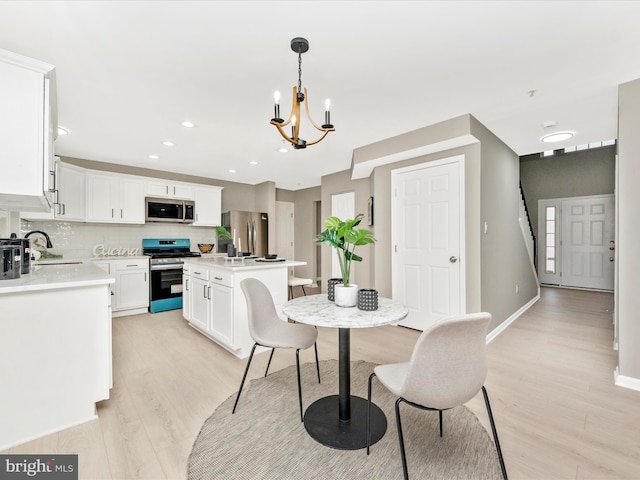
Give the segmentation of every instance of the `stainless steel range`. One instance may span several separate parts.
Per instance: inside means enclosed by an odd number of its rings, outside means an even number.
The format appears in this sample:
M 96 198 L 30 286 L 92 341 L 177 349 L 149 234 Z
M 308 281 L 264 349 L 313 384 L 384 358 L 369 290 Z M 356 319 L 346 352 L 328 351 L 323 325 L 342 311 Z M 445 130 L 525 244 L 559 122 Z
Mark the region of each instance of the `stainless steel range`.
M 185 257 L 200 257 L 201 253 L 190 251 L 190 239 L 180 238 L 182 239 L 142 239 L 143 255 L 150 255 L 150 305 L 149 310 L 153 313 L 182 308 L 182 270 Z

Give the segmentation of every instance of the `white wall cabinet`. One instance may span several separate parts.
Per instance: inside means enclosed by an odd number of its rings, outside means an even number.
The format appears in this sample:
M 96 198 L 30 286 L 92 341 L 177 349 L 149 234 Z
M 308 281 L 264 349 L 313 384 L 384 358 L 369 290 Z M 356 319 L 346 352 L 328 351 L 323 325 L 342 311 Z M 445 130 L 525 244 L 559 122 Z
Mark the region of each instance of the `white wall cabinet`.
M 0 206 L 8 210 L 17 211 L 32 211 L 49 212 L 53 199 L 53 144 L 57 128 L 55 75 L 55 67 L 51 65 L 0 49 L 0 104 L 4 113 L 0 118 L 0 130 L 2 134 L 0 145 L 0 163 L 2 170 L 0 177 Z
M 39 212 L 21 212 L 21 218 L 29 220 L 53 220 L 76 221 L 85 221 L 85 209 L 86 205 L 85 194 L 85 182 L 86 170 L 80 167 L 62 162 L 56 161 L 55 167 L 54 200 L 52 208 L 47 213 Z
M 197 186 L 195 190 L 194 198 L 195 202 L 195 215 L 194 226 L 217 226 L 221 225 L 221 195 L 222 187 L 217 187 Z
M 114 259 L 94 260 L 94 264 L 110 275 L 115 278 L 115 284 L 111 284 L 111 294 L 112 300 L 111 304 L 113 317 L 144 313 L 148 312 L 149 302 L 149 258 L 127 257 Z
M 141 224 L 145 223 L 144 181 L 134 176 L 104 173 L 93 171 L 88 171 L 86 177 L 86 195 L 87 203 L 86 222 L 127 223 Z
M 147 196 L 154 197 L 174 198 L 192 200 L 194 199 L 194 188 L 192 184 L 188 184 L 176 182 L 172 182 L 165 180 L 149 180 L 147 183 L 147 191 L 146 189 Z

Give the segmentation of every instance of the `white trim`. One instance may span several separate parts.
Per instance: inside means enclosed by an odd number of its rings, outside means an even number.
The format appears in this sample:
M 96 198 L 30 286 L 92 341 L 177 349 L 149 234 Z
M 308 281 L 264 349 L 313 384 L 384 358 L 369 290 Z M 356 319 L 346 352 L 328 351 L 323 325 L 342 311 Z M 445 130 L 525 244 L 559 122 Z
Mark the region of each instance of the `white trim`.
M 538 292 L 537 296 L 532 299 L 490 332 L 487 336 L 487 345 L 493 340 L 500 334 L 512 323 L 518 318 L 534 304 L 540 299 L 540 289 L 538 286 Z
M 385 165 L 426 155 L 469 145 L 480 142 L 477 138 L 472 135 L 468 134 L 439 142 L 412 149 L 407 150 L 371 159 L 366 161 L 355 163 L 352 166 L 351 180 L 366 178 L 370 176 L 374 168 Z
M 614 381 L 615 385 L 625 388 L 631 389 L 633 390 L 640 391 L 640 379 L 635 378 L 622 375 L 619 374 L 619 366 L 614 371 Z

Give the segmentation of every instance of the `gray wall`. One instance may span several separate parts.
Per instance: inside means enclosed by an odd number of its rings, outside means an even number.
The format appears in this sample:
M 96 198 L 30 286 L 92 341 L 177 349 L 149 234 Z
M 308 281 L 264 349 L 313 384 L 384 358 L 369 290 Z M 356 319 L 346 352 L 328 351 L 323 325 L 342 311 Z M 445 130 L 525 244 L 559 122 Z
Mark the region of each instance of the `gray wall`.
M 538 154 L 525 156 L 520 158 L 520 177 L 534 232 L 537 238 L 538 220 L 538 200 L 605 194 L 613 194 L 615 179 L 615 145 L 610 146 L 567 153 L 557 152 L 554 156 L 541 158 Z
M 492 328 L 511 316 L 538 295 L 538 283 L 534 268 L 530 260 L 519 222 L 519 157 L 499 139 L 472 116 L 471 127 L 473 135 L 480 140 L 481 169 L 480 174 L 480 223 L 475 231 L 480 234 L 481 258 L 481 309 L 493 314 Z M 484 233 L 484 223 L 488 224 L 487 233 Z
M 640 216 L 637 211 L 640 200 L 640 189 L 637 184 L 640 176 L 640 134 L 640 79 L 620 85 L 618 101 L 619 113 L 618 151 L 617 220 L 617 262 L 618 275 L 616 308 L 618 327 L 618 370 L 621 375 L 635 379 L 637 383 L 636 388 L 640 388 L 640 311 L 640 298 L 637 287 L 640 268 L 640 257 L 637 253 L 640 234 Z

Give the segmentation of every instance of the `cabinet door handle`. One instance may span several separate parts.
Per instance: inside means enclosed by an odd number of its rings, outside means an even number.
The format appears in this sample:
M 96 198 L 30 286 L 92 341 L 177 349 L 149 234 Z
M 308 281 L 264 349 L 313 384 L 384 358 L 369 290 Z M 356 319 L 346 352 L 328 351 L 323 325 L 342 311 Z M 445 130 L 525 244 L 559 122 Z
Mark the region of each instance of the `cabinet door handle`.
M 203 287 L 203 297 L 206 298 L 207 298 L 207 287 L 205 284 Z
M 123 209 L 119 209 L 121 210 L 120 213 L 120 218 L 123 218 Z
M 216 280 L 217 280 L 221 281 L 222 279 L 222 277 L 217 277 L 217 276 L 213 278 Z
M 188 291 L 189 291 L 189 279 L 185 279 L 185 290 Z
M 53 188 L 51 188 L 50 187 L 49 192 L 55 193 L 53 192 L 57 192 L 57 186 L 56 173 L 55 168 L 54 170 L 50 170 L 49 173 L 53 178 Z
M 209 299 L 210 301 L 211 297 L 211 288 L 210 286 L 206 287 L 208 288 L 208 294 L 207 299 Z
M 147 273 L 145 270 L 144 275 L 144 281 L 146 284 L 147 280 Z
M 111 211 L 112 209 L 112 218 L 114 218 L 114 210 L 112 207 Z
M 130 264 L 125 266 L 128 268 L 129 267 L 137 267 L 137 264 Z
M 165 188 L 166 188 L 166 195 L 168 195 L 168 188 L 169 188 L 167 184 Z

